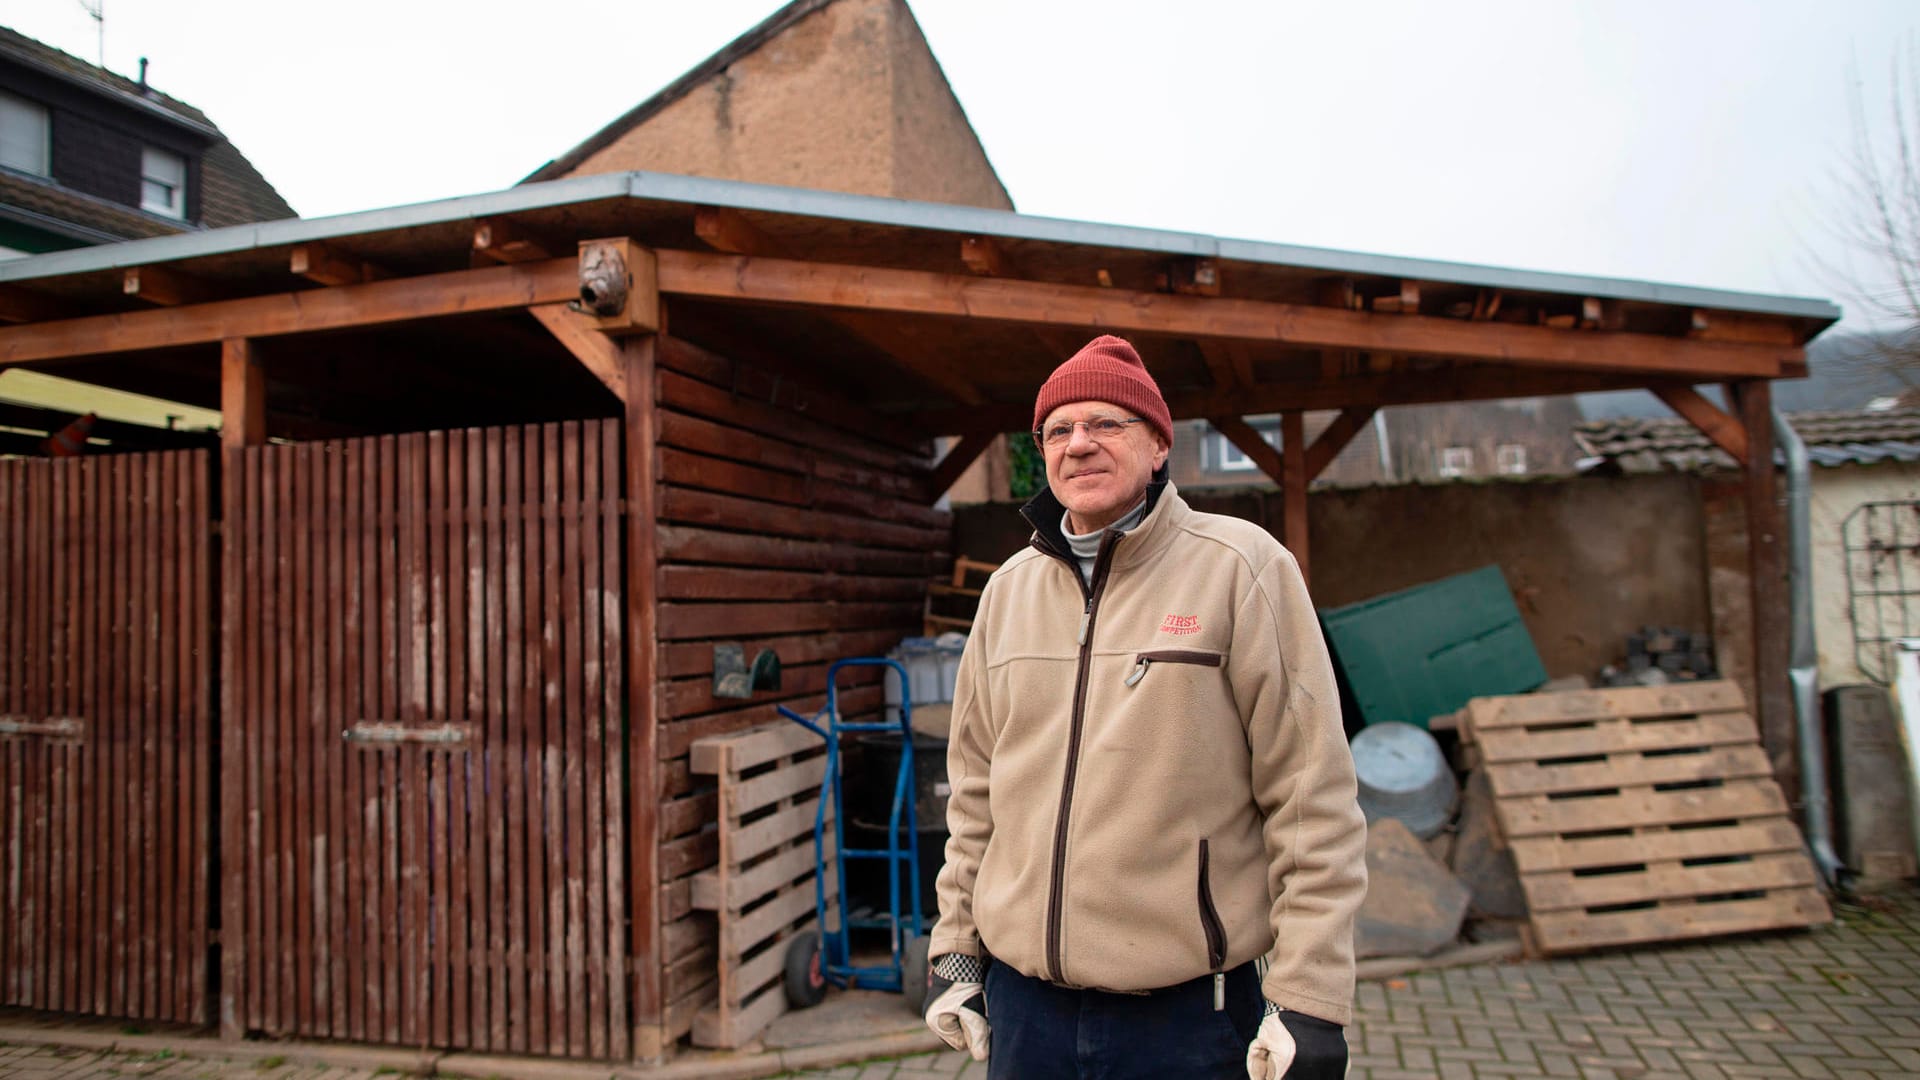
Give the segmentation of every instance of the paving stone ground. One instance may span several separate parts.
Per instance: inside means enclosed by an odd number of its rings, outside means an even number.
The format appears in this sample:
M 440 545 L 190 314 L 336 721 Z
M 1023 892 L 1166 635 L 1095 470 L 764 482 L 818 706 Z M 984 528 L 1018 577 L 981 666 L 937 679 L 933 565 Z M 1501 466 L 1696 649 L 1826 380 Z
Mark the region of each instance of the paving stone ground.
M 1731 1078 L 1920 1078 L 1920 895 L 1906 891 L 1866 906 L 1840 904 L 1835 924 L 1816 930 L 1730 938 L 1689 945 L 1613 951 L 1574 958 L 1446 969 L 1360 985 L 1349 1037 L 1353 1080 L 1524 1078 L 1727 1080 Z M 960 1054 L 942 1053 L 806 1073 L 801 1076 L 893 1080 L 985 1076 L 985 1069 Z
M 1920 894 L 1908 891 L 1866 905 L 1840 904 L 1836 924 L 1816 930 L 1723 939 L 1697 944 L 1615 951 L 1568 959 L 1453 968 L 1360 985 L 1349 1039 L 1353 1052 L 1352 1080 L 1527 1078 L 1722 1080 L 1726 1078 L 1887 1078 L 1920 1076 Z M 392 1071 L 294 1066 L 275 1061 L 230 1062 L 184 1057 L 165 1050 L 135 1054 L 0 1045 L 0 1076 L 25 1080 L 105 1080 L 110 1077 L 161 1076 L 176 1080 L 367 1080 Z M 795 1075 L 870 1080 L 984 1080 L 986 1068 L 957 1053 L 923 1054 Z

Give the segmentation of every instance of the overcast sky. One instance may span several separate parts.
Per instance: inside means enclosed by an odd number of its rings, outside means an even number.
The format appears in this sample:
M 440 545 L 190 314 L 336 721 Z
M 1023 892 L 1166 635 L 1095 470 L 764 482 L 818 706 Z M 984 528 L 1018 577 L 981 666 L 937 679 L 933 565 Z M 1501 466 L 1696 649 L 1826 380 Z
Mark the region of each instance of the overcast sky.
M 1357 3 L 1197 0 L 914 0 L 911 7 L 1004 183 L 1022 212 L 1361 251 L 1847 300 L 1813 261 L 1842 257 L 1829 231 L 1844 208 L 1834 177 L 1852 136 L 1849 80 L 1859 81 L 1872 123 L 1881 126 L 1895 51 L 1915 47 L 1920 5 L 1907 0 L 1788 0 Z M 778 0 L 326 0 L 105 0 L 105 65 L 131 76 L 146 55 L 153 85 L 204 110 L 305 217 L 499 190 L 565 151 L 780 7 Z M 6 0 L 0 23 L 97 62 L 95 25 L 77 0 Z

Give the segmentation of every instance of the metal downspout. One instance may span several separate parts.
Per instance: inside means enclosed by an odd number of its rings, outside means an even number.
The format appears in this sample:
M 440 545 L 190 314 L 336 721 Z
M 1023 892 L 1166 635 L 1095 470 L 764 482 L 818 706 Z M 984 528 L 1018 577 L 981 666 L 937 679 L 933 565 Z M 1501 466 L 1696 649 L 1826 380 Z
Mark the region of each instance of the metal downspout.
M 1817 657 L 1812 618 L 1809 458 L 1804 443 L 1777 408 L 1771 412 L 1775 439 L 1785 453 L 1787 480 L 1787 531 L 1789 544 L 1790 634 L 1790 681 L 1793 693 L 1805 812 L 1806 837 L 1814 861 L 1829 889 L 1835 885 L 1842 865 L 1833 848 L 1827 764 L 1819 711 Z

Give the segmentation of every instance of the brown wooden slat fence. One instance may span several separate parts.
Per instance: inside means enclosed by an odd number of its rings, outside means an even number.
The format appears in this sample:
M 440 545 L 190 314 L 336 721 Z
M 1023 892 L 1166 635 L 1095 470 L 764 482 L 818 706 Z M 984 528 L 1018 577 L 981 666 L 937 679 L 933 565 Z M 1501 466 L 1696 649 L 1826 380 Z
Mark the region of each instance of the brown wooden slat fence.
M 226 460 L 223 666 L 223 1030 L 586 1057 L 628 1057 L 630 1042 L 624 875 L 624 582 L 620 421 L 590 421 L 231 450 Z
M 696 739 L 780 721 L 776 701 L 809 715 L 823 705 L 827 664 L 841 657 L 882 654 L 906 635 L 919 632 L 927 577 L 946 568 L 951 516 L 927 507 L 926 443 L 824 393 L 711 354 L 680 339 L 662 337 L 657 378 L 659 464 L 657 610 L 658 810 L 663 1028 L 668 1040 L 684 1035 L 718 992 L 715 916 L 692 908 L 692 877 L 717 863 L 717 797 L 710 779 L 690 773 L 688 751 Z M 782 690 L 756 693 L 751 701 L 715 697 L 712 692 L 713 641 L 740 641 L 750 659 L 761 646 L 774 648 L 784 665 Z M 878 672 L 870 669 L 842 676 L 840 705 L 849 716 L 875 709 L 882 703 Z
M 0 1004 L 192 1023 L 207 1019 L 210 880 L 211 639 L 210 454 L 193 451 L 107 457 L 78 461 L 0 460 L 0 861 Z

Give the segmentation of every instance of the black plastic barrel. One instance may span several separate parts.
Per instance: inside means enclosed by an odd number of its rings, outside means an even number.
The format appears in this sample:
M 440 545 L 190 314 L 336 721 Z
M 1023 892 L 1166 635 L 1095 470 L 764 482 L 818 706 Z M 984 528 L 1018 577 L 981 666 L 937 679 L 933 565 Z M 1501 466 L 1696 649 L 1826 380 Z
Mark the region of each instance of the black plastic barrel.
M 902 736 L 890 732 L 867 734 L 843 744 L 843 791 L 847 819 L 844 825 L 846 843 L 852 848 L 883 849 L 887 842 L 886 832 L 901 758 Z M 914 779 L 912 786 L 920 862 L 922 913 L 936 914 L 935 882 L 943 861 L 947 833 L 946 820 L 947 791 L 946 740 L 916 733 L 913 741 Z M 884 860 L 854 859 L 847 863 L 847 887 L 850 911 L 865 907 L 882 912 L 889 907 Z M 904 909 L 910 902 L 907 881 L 901 880 L 901 902 Z

